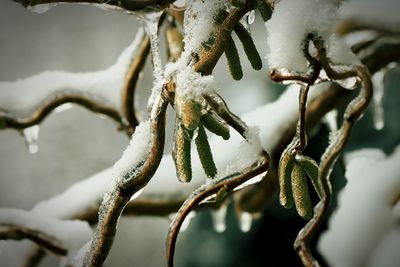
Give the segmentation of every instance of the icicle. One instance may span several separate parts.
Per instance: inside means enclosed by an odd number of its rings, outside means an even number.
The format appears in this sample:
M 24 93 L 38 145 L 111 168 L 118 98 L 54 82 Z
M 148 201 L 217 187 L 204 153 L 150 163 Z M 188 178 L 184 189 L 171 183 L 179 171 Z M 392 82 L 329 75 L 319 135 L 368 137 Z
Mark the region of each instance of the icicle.
M 331 132 L 336 131 L 337 131 L 338 127 L 337 121 L 338 111 L 335 109 L 329 112 L 324 116 L 323 120 L 326 124 Z
M 133 197 L 130 198 L 130 202 L 131 201 L 139 197 L 143 191 L 145 189 L 143 188 L 141 189 L 131 196 Z
M 148 108 L 150 111 L 156 98 L 161 92 L 164 81 L 162 65 L 160 52 L 158 32 L 158 26 L 159 20 L 163 12 L 162 10 L 158 12 L 148 13 L 142 13 L 139 17 L 147 34 L 149 37 L 151 45 L 151 50 L 153 70 L 153 76 L 154 78 L 152 92 L 148 104 Z
M 217 233 L 221 233 L 225 231 L 226 229 L 226 219 L 227 209 L 227 205 L 223 205 L 217 210 L 212 210 L 211 216 L 212 215 L 214 229 Z
M 382 104 L 384 93 L 384 84 L 385 74 L 387 70 L 388 69 L 383 69 L 373 75 L 372 79 L 374 91 L 373 94 L 373 100 L 374 104 L 373 109 L 373 115 L 374 125 L 375 129 L 380 130 L 384 127 L 384 110 Z
M 38 152 L 39 148 L 37 142 L 39 134 L 39 127 L 38 125 L 34 125 L 34 126 L 27 128 L 25 128 L 22 132 L 23 135 L 30 154 L 34 154 Z
M 245 233 L 246 232 L 250 231 L 252 224 L 253 218 L 251 214 L 247 212 L 242 212 L 240 215 L 240 227 L 241 231 Z
M 54 109 L 54 112 L 57 113 L 59 113 L 70 109 L 74 106 L 70 103 L 66 103 L 64 104 L 63 104 Z
M 181 226 L 180 231 L 181 232 L 186 231 L 189 226 L 191 219 L 192 219 L 196 216 L 196 212 L 195 211 L 191 211 L 184 220 Z

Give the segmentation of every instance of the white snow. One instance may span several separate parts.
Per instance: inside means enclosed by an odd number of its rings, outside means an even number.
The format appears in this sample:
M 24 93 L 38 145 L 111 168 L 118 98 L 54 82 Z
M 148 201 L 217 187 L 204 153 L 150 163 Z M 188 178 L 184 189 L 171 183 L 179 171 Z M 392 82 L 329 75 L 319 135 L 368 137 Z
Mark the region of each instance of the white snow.
M 127 174 L 131 172 L 140 162 L 144 160 L 149 151 L 150 145 L 150 135 L 151 131 L 150 126 L 150 121 L 149 120 L 142 122 L 137 126 L 133 135 L 132 135 L 130 143 L 127 147 L 123 153 L 122 157 L 114 164 L 112 173 L 112 177 L 117 181 L 122 178 Z
M 48 235 L 60 242 L 60 245 L 68 250 L 68 256 L 73 256 L 80 248 L 84 244 L 91 238 L 92 231 L 88 223 L 84 221 L 72 220 L 74 221 L 64 221 L 56 219 L 50 217 L 46 217 L 39 213 L 20 210 L 16 209 L 2 208 L 0 211 L 0 225 L 7 226 L 18 226 L 43 233 Z
M 393 202 L 400 192 L 400 180 L 398 175 L 400 172 L 400 166 L 398 163 L 400 159 L 400 147 L 397 147 L 393 154 L 385 158 L 382 156 L 382 152 L 372 152 L 370 151 L 358 153 L 358 157 L 353 156 L 347 167 L 346 175 L 348 182 L 343 190 L 339 195 L 338 202 L 338 208 L 332 216 L 329 222 L 328 231 L 322 235 L 319 244 L 319 250 L 331 266 L 365 266 L 368 262 L 373 263 L 371 266 L 386 266 L 386 261 L 390 262 L 390 258 L 398 259 L 398 251 L 393 251 L 390 253 L 385 253 L 386 257 L 380 257 L 379 265 L 377 262 L 378 258 L 374 258 L 374 254 L 379 255 L 383 254 L 382 250 L 389 248 L 385 243 L 387 234 L 395 229 L 399 229 L 392 208 Z
M 121 91 L 124 86 L 125 76 L 132 61 L 136 54 L 144 34 L 144 30 L 139 30 L 134 40 L 121 54 L 114 65 L 104 70 L 94 72 L 80 73 L 70 73 L 62 71 L 46 71 L 30 77 L 11 82 L 0 82 L 0 90 L 1 94 L 0 103 L 0 107 L 8 112 L 15 113 L 19 116 L 23 116 L 31 112 L 43 103 L 65 95 L 77 94 L 99 102 L 116 109 L 120 111 L 121 105 Z
M 199 72 L 194 71 L 193 67 L 189 66 L 185 66 L 179 70 L 179 71 L 176 75 L 176 94 L 178 97 L 182 97 L 190 99 L 200 99 L 200 96 L 204 94 L 210 93 L 215 91 L 217 87 L 212 75 L 202 76 Z
M 341 39 L 334 35 L 334 27 L 337 18 L 336 14 L 341 1 L 335 0 L 312 0 L 296 1 L 284 0 L 277 3 L 274 11 L 270 20 L 265 23 L 268 34 L 268 50 L 267 57 L 269 67 L 294 72 L 305 73 L 308 69 L 308 63 L 303 52 L 303 43 L 308 33 L 316 33 L 324 39 L 327 45 L 328 55 L 334 63 L 341 64 L 351 64 L 355 62 L 355 57 L 350 50 Z

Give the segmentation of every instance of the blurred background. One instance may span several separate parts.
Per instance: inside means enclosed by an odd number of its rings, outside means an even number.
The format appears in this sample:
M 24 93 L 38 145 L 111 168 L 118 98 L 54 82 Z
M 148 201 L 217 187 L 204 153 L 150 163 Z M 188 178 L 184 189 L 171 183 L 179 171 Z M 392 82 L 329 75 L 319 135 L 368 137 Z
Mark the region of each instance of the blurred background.
M 0 81 L 12 81 L 25 78 L 46 70 L 62 70 L 72 72 L 82 72 L 102 70 L 113 64 L 123 49 L 131 43 L 140 24 L 135 17 L 116 11 L 107 11 L 85 5 L 60 5 L 43 14 L 36 14 L 11 1 L 0 1 Z M 0 132 L 0 207 L 31 209 L 37 202 L 59 194 L 74 183 L 110 166 L 119 159 L 129 140 L 124 134 L 117 131 L 114 123 L 78 107 L 50 116 L 41 124 L 38 143 L 40 151 L 33 155 L 29 153 L 22 136 L 15 130 L 4 130 Z M 204 210 L 198 213 L 186 231 L 180 235 L 177 247 L 176 266 L 301 266 L 292 248 L 293 240 L 305 222 L 293 212 L 285 210 L 274 200 L 246 234 L 241 231 L 231 205 L 228 210 L 227 228 L 224 233 L 215 233 L 210 213 Z M 146 217 L 128 218 L 122 216 L 114 245 L 105 265 L 109 266 L 165 266 L 165 240 L 170 218 Z M 253 71 L 243 55 L 244 78 L 238 82 L 232 80 L 228 72 L 224 56 L 219 62 L 214 74 L 222 94 L 235 114 L 242 114 L 256 107 L 275 100 L 285 87 L 272 84 L 268 79 L 266 66 L 260 71 Z M 398 121 L 400 69 L 395 67 L 388 75 L 384 101 L 386 125 L 380 132 L 373 129 L 370 109 L 356 127 L 350 142 L 349 150 L 365 147 L 379 147 L 389 154 L 399 142 L 400 125 Z M 322 125 L 309 143 L 308 154 L 317 159 L 326 145 L 328 130 Z M 143 79 L 138 88 L 139 100 L 138 105 L 144 110 L 152 83 L 151 65 L 148 60 Z M 255 41 L 261 55 L 266 55 L 265 27 L 257 13 L 255 22 L 251 27 Z M 341 170 L 334 170 L 333 181 L 335 190 L 339 190 L 345 183 Z M 54 266 L 56 257 L 49 256 L 41 266 Z M 166 153 L 171 150 L 172 132 L 168 132 Z M 169 115 L 171 124 L 174 117 Z

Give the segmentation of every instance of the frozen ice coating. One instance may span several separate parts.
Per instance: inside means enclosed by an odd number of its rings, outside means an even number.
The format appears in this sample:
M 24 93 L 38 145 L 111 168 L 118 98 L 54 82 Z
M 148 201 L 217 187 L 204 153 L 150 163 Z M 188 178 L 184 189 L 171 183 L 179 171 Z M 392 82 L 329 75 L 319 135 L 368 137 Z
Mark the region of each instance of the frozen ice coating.
M 150 143 L 150 135 L 151 131 L 150 126 L 150 121 L 149 120 L 142 122 L 137 126 L 133 135 L 132 135 L 130 143 L 127 147 L 123 153 L 122 157 L 115 163 L 113 167 L 112 176 L 118 180 L 123 178 L 123 176 L 132 171 L 140 162 L 144 160 L 149 151 Z
M 0 211 L 0 226 L 17 226 L 44 233 L 60 242 L 60 245 L 68 250 L 68 256 L 73 256 L 80 248 L 84 244 L 91 238 L 92 231 L 88 223 L 84 221 L 80 221 L 76 220 L 72 221 L 64 221 L 56 219 L 50 217 L 46 217 L 39 213 L 15 209 L 1 208 Z
M 336 0 L 308 0 L 300 1 L 282 0 L 276 4 L 275 9 L 270 20 L 265 23 L 268 34 L 268 50 L 267 59 L 270 68 L 282 69 L 297 72 L 307 72 L 308 68 L 308 63 L 303 54 L 303 43 L 308 33 L 317 33 L 325 40 L 328 50 L 328 55 L 334 63 L 343 64 L 353 63 L 355 57 L 341 39 L 333 35 L 336 16 L 340 1 Z
M 22 131 L 25 141 L 26 145 L 28 148 L 30 154 L 34 154 L 38 152 L 39 148 L 39 147 L 37 143 L 39 135 L 39 129 L 40 129 L 38 125 L 36 125 L 26 128 Z
M 32 111 L 43 103 L 50 100 L 66 94 L 78 94 L 97 101 L 119 110 L 121 105 L 121 91 L 124 85 L 125 77 L 132 60 L 136 54 L 144 34 L 144 30 L 139 30 L 134 40 L 122 53 L 114 65 L 105 70 L 83 73 L 70 73 L 62 71 L 46 71 L 30 77 L 12 82 L 0 82 L 0 107 L 9 112 L 14 113 L 18 116 L 23 116 Z
M 394 151 L 392 155 L 385 157 L 382 152 L 365 151 L 352 156 L 352 160 L 347 165 L 346 177 L 348 181 L 345 188 L 339 193 L 338 202 L 338 208 L 334 213 L 329 222 L 328 231 L 322 235 L 318 246 L 320 251 L 329 264 L 346 267 L 347 266 L 367 266 L 369 261 L 374 261 L 371 257 L 376 249 L 384 245 L 382 243 L 387 233 L 397 228 L 398 219 L 394 216 L 392 204 L 400 190 L 400 180 L 398 175 L 400 172 L 400 145 Z M 381 263 L 374 266 L 387 266 L 384 258 Z M 398 257 L 398 248 L 393 254 L 387 256 Z

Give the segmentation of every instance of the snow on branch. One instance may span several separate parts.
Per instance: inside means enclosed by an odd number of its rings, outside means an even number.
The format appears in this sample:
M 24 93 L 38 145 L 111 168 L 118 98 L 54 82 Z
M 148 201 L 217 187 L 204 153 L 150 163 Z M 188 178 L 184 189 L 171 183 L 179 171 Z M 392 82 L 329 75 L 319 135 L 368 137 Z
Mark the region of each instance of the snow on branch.
M 126 108 L 122 105 L 129 105 L 129 101 L 124 100 L 127 98 L 133 100 L 130 94 L 133 94 L 132 90 L 137 80 L 131 81 L 133 76 L 138 76 L 140 71 L 144 64 L 144 60 L 148 51 L 148 40 L 143 30 L 139 29 L 134 40 L 123 52 L 119 57 L 114 65 L 104 70 L 95 72 L 81 73 L 71 73 L 60 71 L 47 71 L 28 78 L 19 80 L 12 82 L 0 82 L 0 90 L 2 93 L 0 100 L 0 119 L 6 124 L 2 127 L 23 128 L 32 126 L 41 122 L 51 111 L 60 106 L 67 103 L 72 103 L 81 105 L 95 112 L 101 113 L 110 117 L 123 126 L 128 118 L 133 123 L 138 123 L 134 119 L 130 118 L 124 114 L 130 108 Z

